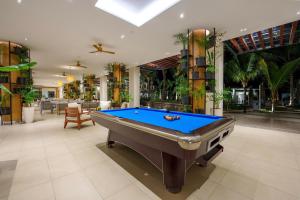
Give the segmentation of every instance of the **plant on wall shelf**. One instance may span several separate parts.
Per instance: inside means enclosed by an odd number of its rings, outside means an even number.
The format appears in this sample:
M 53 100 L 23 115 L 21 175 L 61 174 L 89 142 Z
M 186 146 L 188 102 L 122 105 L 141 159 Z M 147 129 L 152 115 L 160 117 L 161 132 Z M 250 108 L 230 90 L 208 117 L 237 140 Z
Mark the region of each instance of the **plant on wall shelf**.
M 200 99 L 202 99 L 205 95 L 206 93 L 205 88 L 202 84 L 199 88 L 195 89 L 192 93 L 195 98 L 199 100 Z
M 209 51 L 207 52 L 207 56 L 208 64 L 206 66 L 206 79 L 210 80 L 213 79 L 214 79 L 214 74 L 216 67 L 214 63 L 214 58 L 215 60 L 214 53 L 214 52 Z
M 0 84 L 1 95 L 0 96 L 0 113 L 1 115 L 10 114 L 10 109 L 8 103 L 8 101 L 9 95 L 13 95 L 12 94 L 9 89 L 7 89 L 4 85 Z
M 186 58 L 181 58 L 179 61 L 179 63 L 181 67 L 182 70 L 186 70 L 188 67 L 188 62 Z
M 214 105 L 215 110 L 216 109 L 219 109 L 220 108 L 220 104 L 221 102 L 224 98 L 224 93 L 222 91 L 218 92 L 217 91 L 208 96 L 210 101 L 213 101 Z
M 180 75 L 176 80 L 176 92 L 179 96 L 180 97 L 183 104 L 189 104 L 189 95 L 190 91 L 188 79 L 183 75 Z
M 184 33 L 179 33 L 177 34 L 174 35 L 175 41 L 175 43 L 176 45 L 181 44 L 183 48 L 181 51 L 181 56 L 185 57 L 186 56 L 188 55 L 188 51 L 187 46 L 189 39 L 188 34 Z
M 121 98 L 121 102 L 129 102 L 133 100 L 132 96 L 130 95 L 128 90 L 122 90 L 120 94 Z

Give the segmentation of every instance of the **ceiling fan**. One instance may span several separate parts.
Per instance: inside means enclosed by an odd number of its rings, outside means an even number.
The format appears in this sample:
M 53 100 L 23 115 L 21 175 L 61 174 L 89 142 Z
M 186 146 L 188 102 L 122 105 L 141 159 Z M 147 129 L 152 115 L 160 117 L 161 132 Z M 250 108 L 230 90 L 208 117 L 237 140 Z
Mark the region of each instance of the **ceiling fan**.
M 61 73 L 63 74 L 55 74 L 56 77 L 61 77 L 62 78 L 67 77 L 67 76 L 66 72 Z
M 115 54 L 115 52 L 103 50 L 102 45 L 101 43 L 97 43 L 99 44 L 94 44 L 93 46 L 96 50 L 97 51 L 93 51 L 89 53 L 99 53 L 97 52 L 101 53 L 104 53 Z
M 75 64 L 68 65 L 68 66 L 73 67 L 84 68 L 85 69 L 88 67 L 81 65 L 80 61 L 76 61 L 78 62 Z

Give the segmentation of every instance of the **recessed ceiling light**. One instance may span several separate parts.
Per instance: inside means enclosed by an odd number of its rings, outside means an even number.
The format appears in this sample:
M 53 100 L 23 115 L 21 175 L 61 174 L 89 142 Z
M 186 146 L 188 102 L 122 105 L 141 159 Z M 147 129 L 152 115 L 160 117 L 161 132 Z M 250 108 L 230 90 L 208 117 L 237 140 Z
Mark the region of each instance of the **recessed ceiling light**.
M 295 14 L 300 15 L 300 11 L 299 11 Z
M 26 41 L 29 39 L 26 37 L 25 40 Z
M 247 31 L 247 28 L 244 28 L 240 29 L 240 32 L 244 32 Z
M 184 18 L 184 13 L 181 13 L 179 17 L 182 19 Z
M 22 0 L 17 0 L 17 3 L 21 4 L 22 2 Z
M 126 38 L 124 37 L 126 36 L 122 34 L 120 37 L 122 39 Z
M 145 23 L 149 21 L 177 3 L 182 0 L 152 0 L 142 1 L 138 3 L 134 3 L 134 1 L 130 0 L 98 0 L 94 7 L 96 7 L 104 11 L 122 19 L 128 22 L 133 24 L 138 27 L 142 26 Z

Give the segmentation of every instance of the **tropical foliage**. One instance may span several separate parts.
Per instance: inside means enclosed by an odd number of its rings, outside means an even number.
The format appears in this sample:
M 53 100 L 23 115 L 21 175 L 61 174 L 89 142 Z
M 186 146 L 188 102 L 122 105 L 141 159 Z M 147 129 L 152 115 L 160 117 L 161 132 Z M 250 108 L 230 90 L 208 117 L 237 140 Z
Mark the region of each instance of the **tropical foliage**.
M 286 83 L 290 75 L 291 74 L 299 67 L 300 63 L 300 57 L 296 59 L 285 63 L 280 67 L 277 63 L 271 60 L 267 61 L 269 60 L 262 59 L 259 61 L 259 65 L 261 70 L 263 74 L 266 79 L 268 86 L 271 92 L 271 98 L 272 106 L 271 111 L 274 112 L 275 108 L 275 103 L 277 99 L 277 97 L 278 89 L 283 86 L 284 83 Z
M 8 72 L 19 71 L 28 70 L 35 66 L 38 63 L 34 62 L 29 62 L 31 63 L 23 63 L 21 64 L 8 66 L 0 67 L 0 72 Z M 11 91 L 7 88 L 4 85 L 0 84 L 0 90 L 1 90 L 5 93 L 12 95 Z M 0 95 L 1 106 L 5 97 L 4 96 L 5 94 L 4 94 Z
M 225 76 L 227 76 L 231 78 L 233 82 L 239 83 L 242 85 L 244 92 L 244 96 L 246 96 L 246 91 L 248 84 L 251 80 L 254 80 L 257 76 L 259 72 L 259 68 L 257 67 L 258 61 L 259 63 L 260 57 L 256 55 L 258 54 L 252 53 L 251 54 L 247 54 L 239 57 L 234 57 L 233 59 L 226 63 L 226 67 Z M 244 112 L 246 112 L 246 100 L 244 100 Z
M 31 86 L 28 86 L 20 90 L 20 94 L 23 100 L 24 106 L 29 107 L 31 106 L 34 101 L 38 96 L 38 91 Z
M 175 44 L 178 45 L 178 44 L 182 44 L 183 48 L 183 49 L 187 49 L 187 45 L 189 40 L 188 35 L 189 34 L 183 33 L 179 33 L 174 35 L 175 40 Z

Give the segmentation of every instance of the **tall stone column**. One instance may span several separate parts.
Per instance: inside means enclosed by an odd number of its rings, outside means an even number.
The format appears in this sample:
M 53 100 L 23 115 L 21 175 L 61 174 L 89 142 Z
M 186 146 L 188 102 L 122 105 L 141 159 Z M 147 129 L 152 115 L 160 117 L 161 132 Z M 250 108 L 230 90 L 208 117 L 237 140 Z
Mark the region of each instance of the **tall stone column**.
M 107 76 L 104 76 L 100 77 L 100 100 L 102 101 L 106 101 L 108 100 L 107 83 Z
M 224 80 L 224 47 L 223 43 L 221 43 L 217 45 L 216 54 L 216 68 L 215 72 L 216 88 L 216 92 L 223 92 Z M 223 101 L 220 102 L 221 113 L 223 116 Z
M 138 67 L 131 67 L 133 68 L 129 68 L 129 95 L 130 95 L 132 99 L 130 103 L 130 107 L 139 107 L 140 105 L 140 68 Z

